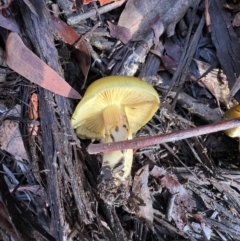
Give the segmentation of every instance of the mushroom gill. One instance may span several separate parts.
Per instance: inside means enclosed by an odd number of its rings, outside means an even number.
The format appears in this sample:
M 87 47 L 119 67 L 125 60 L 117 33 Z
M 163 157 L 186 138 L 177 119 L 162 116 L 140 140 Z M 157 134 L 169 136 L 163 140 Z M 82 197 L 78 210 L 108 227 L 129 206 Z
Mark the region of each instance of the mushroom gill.
M 82 99 L 77 106 L 71 118 L 71 125 L 76 131 L 77 135 L 81 138 L 99 139 L 107 143 L 125 140 L 132 139 L 132 133 L 137 131 L 150 120 L 158 108 L 160 103 L 158 94 L 152 86 L 136 77 L 118 76 L 110 76 L 99 79 L 91 84 L 86 91 Z M 129 180 L 130 176 L 133 157 L 133 150 L 129 149 L 123 150 L 103 153 L 103 161 L 100 178 L 103 185 L 112 182 L 110 190 L 113 186 L 118 187 Z

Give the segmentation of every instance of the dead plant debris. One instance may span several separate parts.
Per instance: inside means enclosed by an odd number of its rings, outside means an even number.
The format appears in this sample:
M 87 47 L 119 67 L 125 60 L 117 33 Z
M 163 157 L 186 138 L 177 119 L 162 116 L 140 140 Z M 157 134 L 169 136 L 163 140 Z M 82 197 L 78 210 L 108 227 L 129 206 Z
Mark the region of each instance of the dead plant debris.
M 240 100 L 240 40 L 239 22 L 240 6 L 239 1 L 227 0 L 153 0 L 85 1 L 56 0 L 53 5 L 52 1 L 2 0 L 0 6 L 0 161 L 0 240 L 73 241 L 82 240 L 99 241 L 196 240 L 240 240 L 240 161 L 240 157 L 237 140 L 230 138 L 221 131 L 239 124 L 239 119 L 218 123 L 227 109 L 238 104 Z M 104 143 L 79 139 L 70 124 L 70 119 L 78 101 L 91 83 L 100 78 L 113 75 L 123 75 L 139 77 L 154 86 L 161 99 L 161 106 L 149 123 L 140 129 L 131 141 L 124 141 L 118 148 L 122 150 L 134 148 L 134 160 L 131 174 L 125 188 L 114 190 L 118 197 L 105 196 L 113 194 L 105 186 L 111 187 L 111 183 L 99 185 L 102 167 L 102 151 L 111 150 L 109 145 L 99 149 Z M 124 201 L 111 203 L 106 200 L 120 200 Z M 115 168 L 121 170 L 121 164 Z

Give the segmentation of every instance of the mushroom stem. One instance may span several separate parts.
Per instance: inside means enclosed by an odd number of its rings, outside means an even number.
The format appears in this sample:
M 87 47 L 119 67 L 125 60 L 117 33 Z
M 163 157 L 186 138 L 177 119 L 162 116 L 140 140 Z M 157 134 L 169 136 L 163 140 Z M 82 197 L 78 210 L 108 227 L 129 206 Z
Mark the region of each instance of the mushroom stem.
M 104 109 L 103 113 L 103 117 L 105 125 L 105 139 L 104 141 L 108 143 L 112 142 L 125 140 L 132 139 L 132 134 L 125 111 L 124 107 L 119 105 L 110 105 Z M 133 149 L 128 149 L 126 150 L 121 150 L 109 152 L 104 153 L 103 158 L 103 162 L 102 167 L 106 167 L 106 166 L 110 167 L 113 177 L 116 181 L 117 185 L 120 185 L 121 182 L 126 180 L 129 175 L 131 171 L 133 156 Z

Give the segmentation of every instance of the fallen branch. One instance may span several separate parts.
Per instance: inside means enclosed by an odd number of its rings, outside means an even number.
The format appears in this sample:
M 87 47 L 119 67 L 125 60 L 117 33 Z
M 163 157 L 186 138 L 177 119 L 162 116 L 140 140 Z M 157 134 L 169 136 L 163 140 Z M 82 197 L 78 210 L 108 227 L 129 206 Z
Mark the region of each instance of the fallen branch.
M 88 148 L 88 154 L 94 154 L 102 152 L 106 152 L 119 150 L 130 149 L 136 149 L 159 144 L 168 142 L 172 142 L 193 137 L 212 133 L 240 126 L 240 118 L 231 120 L 224 121 L 203 126 L 189 129 L 185 130 L 176 131 L 171 133 L 163 134 L 152 136 L 142 137 L 130 140 L 117 142 L 107 143 L 94 144 L 90 144 Z
M 97 12 L 96 10 L 91 10 L 91 11 L 78 15 L 70 17 L 67 19 L 67 23 L 70 25 L 74 25 L 77 24 L 82 21 L 89 18 L 96 16 Z M 98 9 L 99 14 L 102 14 L 110 11 L 119 7 L 127 1 L 125 0 L 122 0 L 115 2 L 102 7 Z

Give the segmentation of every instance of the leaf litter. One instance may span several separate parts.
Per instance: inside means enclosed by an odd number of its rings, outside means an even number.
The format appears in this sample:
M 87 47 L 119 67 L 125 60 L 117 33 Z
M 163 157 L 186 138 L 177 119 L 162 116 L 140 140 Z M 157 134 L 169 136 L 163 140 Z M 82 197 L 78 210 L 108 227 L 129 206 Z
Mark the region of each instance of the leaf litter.
M 175 197 L 173 203 L 170 205 L 172 205 L 171 210 L 169 214 L 168 213 L 169 217 L 173 219 L 177 227 L 182 231 L 187 224 L 187 213 L 192 213 L 193 209 L 195 206 L 195 202 L 189 195 L 185 188 L 179 183 L 177 179 L 172 176 L 172 175 L 162 168 L 155 166 L 154 167 L 150 173 L 152 176 L 156 178 L 160 185 L 163 192 L 162 194 L 166 200 L 169 199 L 170 194 L 172 196 L 170 197 Z
M 9 67 L 15 71 L 29 80 L 53 92 L 61 95 L 67 97 L 71 98 L 80 99 L 80 95 L 61 77 L 53 70 L 39 58 L 28 49 L 24 44 L 18 34 L 14 33 L 10 33 L 6 43 L 6 62 Z
M 11 120 L 5 120 L 0 127 L 0 143 L 1 149 L 6 151 L 10 153 L 12 155 L 17 158 L 28 160 L 29 158 L 24 145 L 21 133 L 19 127 L 19 123 L 16 122 Z M 18 105 L 8 112 L 8 115 L 12 115 L 16 117 L 20 117 L 21 107 L 22 106 Z
M 53 16 L 52 15 L 52 20 L 53 24 L 56 29 L 58 37 L 64 41 L 65 43 L 69 45 L 72 51 L 77 59 L 79 63 L 79 66 L 85 78 L 85 81 L 83 85 L 84 87 L 87 78 L 91 63 L 91 58 L 89 50 L 86 42 L 84 38 L 82 37 L 68 25 L 60 19 Z
M 12 68 L 0 86 L 3 95 L 0 99 L 6 106 L 12 93 L 18 93 L 15 102 L 21 105 L 23 115 L 12 117 L 2 115 L 1 134 L 1 194 L 4 198 L 0 203 L 6 218 L 0 218 L 0 224 L 7 220 L 12 225 L 10 229 L 3 225 L 9 235 L 15 229 L 27 240 L 35 240 L 31 234 L 34 229 L 25 232 L 15 221 L 19 209 L 30 211 L 39 222 L 34 224 L 38 233 L 48 240 L 64 240 L 76 238 L 92 240 L 146 240 L 150 239 L 155 240 L 177 240 L 181 239 L 202 240 L 239 240 L 239 170 L 239 155 L 236 141 L 229 138 L 222 133 L 210 134 L 200 137 L 135 150 L 135 159 L 132 173 L 133 181 L 129 190 L 130 196 L 129 202 L 124 202 L 126 206 L 112 206 L 99 198 L 96 181 L 100 168 L 100 156 L 88 155 L 85 148 L 87 141 L 77 139 L 68 122 L 75 104 L 71 103 L 48 92 L 43 92 L 34 83 L 56 93 L 59 86 L 53 85 L 54 81 L 48 81 L 46 86 L 41 83 L 45 78 L 43 72 L 38 70 L 46 67 L 44 62 L 32 53 L 37 52 L 37 47 L 21 40 L 27 37 L 35 43 L 27 27 L 23 37 L 20 30 L 4 19 L 4 28 L 20 33 L 11 33 L 6 46 L 8 66 Z M 238 101 L 238 85 L 234 82 L 238 79 L 239 71 L 231 51 L 235 48 L 237 56 L 239 48 L 233 26 L 238 26 L 237 12 L 238 4 L 224 4 L 214 1 L 207 1 L 203 4 L 198 1 L 172 1 L 129 1 L 124 6 L 111 12 L 92 15 L 73 26 L 69 26 L 59 19 L 49 18 L 55 29 L 54 33 L 58 44 L 53 48 L 61 49 L 62 45 L 68 45 L 70 58 L 65 62 L 59 57 L 67 79 L 80 92 L 82 87 L 105 75 L 125 74 L 142 76 L 154 86 L 163 99 L 160 109 L 149 123 L 139 131 L 138 136 L 146 136 L 171 132 L 205 124 L 221 118 L 221 112 Z M 61 7 L 66 21 L 78 14 L 102 11 L 102 7 L 96 9 L 97 4 L 90 1 L 85 3 L 78 9 Z M 34 4 L 24 6 L 30 9 L 32 19 L 39 25 L 41 8 Z M 202 16 L 206 16 L 207 26 L 200 31 L 199 38 L 195 41 Z M 68 98 L 69 86 L 59 91 Z M 105 6 L 112 10 L 119 2 L 114 2 Z M 9 85 L 18 76 L 20 85 Z M 12 196 L 16 197 L 16 206 L 11 206 Z M 71 52 L 76 53 L 77 65 L 72 57 Z M 0 74 L 6 70 L 7 66 L 0 66 Z M 57 76 L 51 70 L 47 69 L 50 76 Z M 12 193 L 5 198 L 2 191 Z M 30 82 L 19 77 L 17 73 L 27 78 Z M 33 70 L 26 69 L 27 65 L 34 66 Z M 10 61 L 21 59 L 15 65 Z M 11 5 L 22 4 L 13 0 Z M 12 236 L 17 240 L 18 236 L 15 232 Z M 91 66 L 92 57 L 96 62 Z M 100 1 L 101 6 L 108 2 Z M 46 231 L 40 231 L 43 226 Z M 75 5 L 80 6 L 78 0 Z
M 230 91 L 228 87 L 228 83 L 226 79 L 226 76 L 225 78 L 221 78 L 221 74 L 223 75 L 222 71 L 218 69 L 213 69 L 213 70 L 209 72 L 206 76 L 201 78 L 198 82 L 201 85 L 207 89 L 216 99 L 219 106 L 220 106 L 220 102 L 226 106 L 228 106 L 228 102 L 229 102 L 228 98 L 230 94 Z M 200 76 L 204 75 L 204 73 L 212 66 L 206 62 L 195 60 L 196 64 L 197 62 L 198 69 Z

